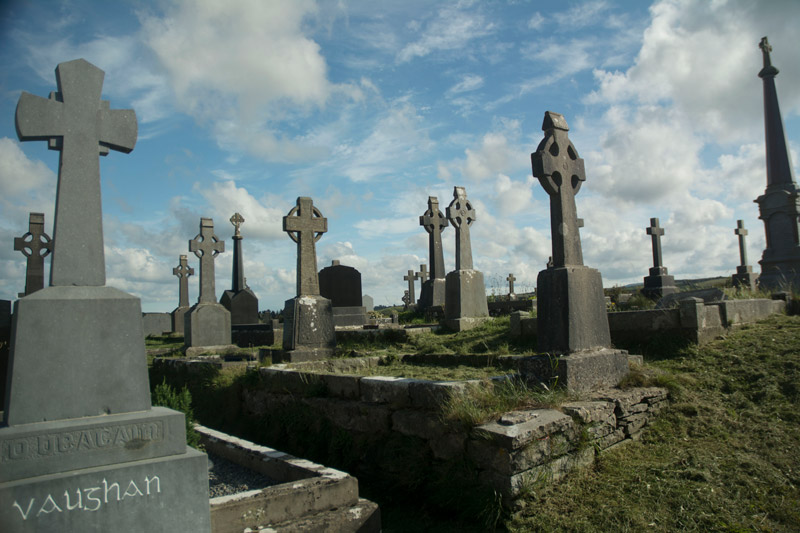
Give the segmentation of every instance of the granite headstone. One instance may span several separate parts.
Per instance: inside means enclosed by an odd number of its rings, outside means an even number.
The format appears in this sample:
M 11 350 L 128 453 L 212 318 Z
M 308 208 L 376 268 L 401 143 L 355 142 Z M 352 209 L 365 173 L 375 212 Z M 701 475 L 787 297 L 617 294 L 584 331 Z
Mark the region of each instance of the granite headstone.
M 360 326 L 366 324 L 366 310 L 362 302 L 362 296 L 361 273 L 354 267 L 342 265 L 339 260 L 333 260 L 331 265 L 320 270 L 318 274 L 319 278 L 320 294 L 331 301 L 335 326 Z

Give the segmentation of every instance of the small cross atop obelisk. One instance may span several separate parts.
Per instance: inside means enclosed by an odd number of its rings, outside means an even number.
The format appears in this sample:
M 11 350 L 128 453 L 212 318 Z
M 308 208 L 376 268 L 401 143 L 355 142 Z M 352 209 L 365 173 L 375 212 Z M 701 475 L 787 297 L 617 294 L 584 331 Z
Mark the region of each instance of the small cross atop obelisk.
M 579 230 L 580 225 L 578 221 L 575 198 L 585 178 L 584 162 L 568 137 L 569 128 L 562 114 L 547 111 L 542 126 L 545 136 L 538 146 L 536 152 L 531 155 L 533 173 L 550 197 L 551 234 L 554 268 L 569 265 L 583 266 L 583 261 Z
M 743 220 L 737 220 L 737 228 L 733 231 L 738 237 L 739 248 L 740 256 L 740 263 L 742 267 L 748 265 L 747 251 L 746 244 L 746 235 L 748 235 L 748 231 L 745 229 Z
M 194 275 L 194 270 L 192 267 L 188 267 L 188 259 L 187 255 L 180 254 L 179 259 L 179 266 L 173 268 L 173 275 L 177 276 L 179 280 L 179 307 L 189 307 L 188 282 L 188 277 Z
M 429 196 L 428 201 L 428 208 L 423 215 L 419 217 L 420 225 L 424 227 L 429 234 L 429 261 L 431 270 L 430 275 L 431 279 L 444 278 L 445 274 L 441 233 L 448 225 L 448 220 L 439 209 L 439 205 L 437 197 Z
M 224 241 L 221 241 L 214 233 L 213 219 L 209 218 L 201 218 L 200 227 L 200 232 L 194 239 L 189 241 L 189 251 L 194 253 L 200 260 L 200 292 L 198 303 L 217 303 L 215 288 L 215 275 L 214 260 L 218 254 L 224 252 Z
M 44 288 L 44 258 L 51 253 L 53 246 L 52 240 L 44 231 L 44 213 L 29 213 L 29 231 L 22 236 L 14 238 L 14 249 L 23 253 L 27 258 L 26 279 L 25 292 L 19 293 L 18 297 L 23 297 Z
M 283 231 L 287 232 L 292 240 L 297 243 L 297 290 L 298 296 L 320 295 L 315 244 L 327 230 L 327 220 L 313 204 L 313 200 L 308 197 L 299 197 L 296 202 L 296 206 L 292 208 L 288 215 L 283 218 Z
M 425 264 L 421 264 L 420 266 L 420 270 L 419 272 L 415 272 L 415 276 L 422 281 L 420 282 L 423 283 L 429 278 L 429 274 L 427 270 L 427 266 Z
M 661 241 L 661 236 L 665 235 L 665 230 L 659 226 L 659 218 L 650 218 L 651 226 L 646 228 L 646 233 L 652 236 L 652 251 L 654 264 L 654 268 L 659 269 L 663 267 Z
M 232 280 L 232 290 L 235 294 L 246 287 L 244 277 L 243 268 L 242 249 L 241 245 L 242 237 L 240 230 L 241 225 L 246 221 L 240 213 L 236 212 L 230 219 L 231 224 L 235 227 L 235 232 L 233 236 L 234 246 Z
M 53 233 L 53 239 L 57 246 L 51 259 L 50 286 L 105 286 L 105 270 L 102 220 L 99 155 L 107 155 L 110 149 L 127 153 L 132 151 L 136 143 L 138 128 L 135 112 L 131 110 L 111 110 L 108 101 L 100 100 L 104 75 L 102 70 L 82 59 L 59 64 L 56 69 L 57 90 L 47 99 L 23 92 L 16 108 L 16 127 L 20 141 L 47 140 L 51 149 L 60 151 L 58 182 Z
M 448 219 L 456 231 L 456 270 L 472 270 L 473 267 L 469 226 L 476 220 L 476 213 L 466 196 L 465 187 L 454 187 L 454 198 L 446 210 Z
M 514 282 L 516 279 L 513 273 L 509 273 L 508 278 L 507 276 L 506 281 L 508 281 L 509 285 L 509 294 L 512 295 L 515 293 L 514 288 Z
M 402 278 L 408 282 L 408 290 L 410 301 L 410 306 L 415 300 L 415 281 L 417 277 L 415 274 L 414 270 L 408 270 L 407 275 Z

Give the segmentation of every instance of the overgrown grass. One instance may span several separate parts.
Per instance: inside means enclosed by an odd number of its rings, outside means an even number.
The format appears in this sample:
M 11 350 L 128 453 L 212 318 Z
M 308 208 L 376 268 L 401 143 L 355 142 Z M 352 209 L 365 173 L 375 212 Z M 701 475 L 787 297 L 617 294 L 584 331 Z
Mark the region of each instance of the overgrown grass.
M 641 440 L 602 455 L 593 469 L 571 475 L 557 486 L 543 487 L 527 501 L 528 507 L 505 523 L 513 531 L 797 531 L 800 517 L 800 414 L 797 408 L 800 393 L 800 318 L 778 315 L 757 324 L 736 329 L 725 338 L 701 347 L 687 346 L 669 356 L 649 361 L 671 391 L 672 405 L 645 431 Z
M 192 404 L 192 397 L 186 385 L 178 392 L 169 385 L 164 378 L 161 384 L 155 386 L 151 394 L 151 401 L 154 406 L 164 406 L 181 412 L 185 414 L 186 436 L 186 441 L 189 446 L 200 449 L 200 434 L 194 429 L 195 419 Z

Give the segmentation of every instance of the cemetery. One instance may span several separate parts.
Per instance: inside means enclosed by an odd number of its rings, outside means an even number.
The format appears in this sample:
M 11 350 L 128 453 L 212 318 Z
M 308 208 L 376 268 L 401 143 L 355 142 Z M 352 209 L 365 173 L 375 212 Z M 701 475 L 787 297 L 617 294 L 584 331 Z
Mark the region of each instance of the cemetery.
M 767 105 L 768 168 L 766 193 L 756 200 L 768 235 L 759 276 L 748 263 L 744 223 L 736 223 L 741 262 L 720 287 L 686 291 L 663 264 L 662 239 L 671 236 L 654 216 L 642 236 L 650 236 L 654 264 L 640 286 L 615 291 L 604 286 L 601 272 L 585 264 L 576 199 L 583 185 L 592 186 L 563 114 L 544 111 L 541 140 L 531 155 L 531 173 L 549 199 L 551 259 L 538 275 L 534 292 L 515 291 L 516 276 L 509 271 L 502 296 L 489 299 L 484 274 L 474 265 L 471 235 L 479 213 L 464 186 L 453 186 L 453 199 L 443 211 L 434 195 L 418 220 L 428 242 L 428 263 L 387 275 L 403 292 L 403 306 L 377 313 L 362 286 L 362 272 L 337 260 L 319 270 L 316 246 L 332 224 L 308 195 L 283 208 L 282 229 L 296 246 L 295 294 L 278 315 L 260 314 L 259 299 L 244 277 L 244 211 L 232 214 L 232 286 L 217 299 L 215 261 L 225 248 L 210 217 L 200 216 L 198 234 L 177 252 L 178 304 L 171 312 L 144 312 L 138 297 L 106 285 L 99 156 L 113 151 L 131 154 L 139 137 L 136 113 L 101 100 L 104 71 L 81 58 L 55 67 L 57 89 L 48 99 L 22 91 L 15 118 L 20 141 L 43 141 L 60 153 L 52 237 L 45 232 L 43 213 L 30 213 L 27 232 L 12 244 L 26 259 L 25 287 L 14 304 L 0 301 L 0 382 L 4 387 L 0 436 L 0 531 L 381 531 L 382 527 L 434 528 L 450 521 L 461 530 L 536 530 L 571 518 L 548 494 L 580 500 L 591 476 L 624 468 L 623 493 L 647 492 L 664 479 L 689 485 L 736 469 L 706 448 L 678 449 L 678 440 L 734 441 L 749 423 L 780 444 L 763 460 L 750 454 L 739 463 L 787 499 L 797 495 L 796 453 L 784 443 L 796 438 L 799 359 L 797 201 L 787 201 L 786 189 L 797 190 L 777 107 L 767 39 L 763 39 L 763 80 Z M 397 509 L 419 505 L 432 522 L 418 525 L 396 518 Z M 454 270 L 446 272 L 442 237 L 454 239 Z M 705 484 L 675 500 L 712 498 Z M 217 480 L 227 469 L 252 482 Z M 629 516 L 603 523 L 643 527 Z M 800 517 L 796 506 L 785 511 L 782 524 Z M 713 529 L 714 522 L 696 519 L 698 529 Z M 190 303 L 190 283 L 196 280 L 198 297 Z M 754 375 L 766 383 L 764 391 L 753 388 Z M 160 386 L 168 405 L 154 404 Z M 45 257 L 50 257 L 50 280 L 45 284 Z M 653 451 L 661 467 L 646 467 Z M 632 489 L 634 475 L 647 487 Z

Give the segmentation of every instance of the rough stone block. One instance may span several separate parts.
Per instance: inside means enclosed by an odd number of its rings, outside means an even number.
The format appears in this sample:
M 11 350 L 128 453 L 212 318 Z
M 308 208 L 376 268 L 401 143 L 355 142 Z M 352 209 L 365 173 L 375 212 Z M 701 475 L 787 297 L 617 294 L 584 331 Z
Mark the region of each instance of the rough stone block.
M 306 398 L 302 401 L 320 411 L 336 425 L 347 430 L 372 434 L 389 432 L 392 412 L 388 407 L 380 405 L 368 405 L 358 402 L 328 398 Z
M 258 311 L 258 298 L 249 287 L 238 291 L 228 290 L 223 292 L 220 302 L 231 314 L 231 325 L 259 324 Z
M 561 408 L 565 413 L 576 418 L 585 424 L 601 421 L 606 421 L 609 417 L 614 415 L 615 404 L 609 401 L 581 401 L 563 404 Z
M 554 433 L 561 432 L 574 427 L 574 423 L 571 417 L 558 411 L 547 409 L 537 409 L 529 412 L 534 416 L 526 422 L 512 425 L 502 425 L 496 422 L 480 425 L 473 430 L 479 436 L 490 438 L 508 450 L 515 450 L 527 445 L 532 441 Z
M 327 389 L 328 395 L 346 399 L 358 399 L 360 396 L 360 383 L 361 377 L 353 375 L 329 374 L 322 374 L 320 376 Z
M 443 460 L 448 460 L 463 457 L 465 450 L 465 445 L 467 438 L 466 434 L 461 432 L 447 432 L 439 437 L 429 441 L 429 446 L 435 458 Z
M 376 376 L 374 377 L 363 377 L 360 382 L 361 399 L 366 402 L 375 403 L 385 403 L 393 406 L 400 407 L 409 405 L 410 401 L 409 390 L 410 381 L 404 378 L 392 377 Z

